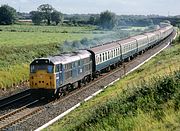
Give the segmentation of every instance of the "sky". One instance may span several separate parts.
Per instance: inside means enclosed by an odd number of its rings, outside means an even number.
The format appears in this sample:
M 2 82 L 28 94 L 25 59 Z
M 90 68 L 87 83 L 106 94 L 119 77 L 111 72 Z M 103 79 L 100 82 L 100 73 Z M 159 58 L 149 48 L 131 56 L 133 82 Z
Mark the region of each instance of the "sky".
M 33 10 L 37 10 L 37 7 L 42 4 L 49 4 L 51 5 L 57 10 L 67 14 L 73 14 L 77 13 L 78 14 L 99 13 L 106 10 L 109 10 L 119 15 L 147 15 L 154 14 L 166 16 L 171 15 L 171 16 L 176 15 L 180 15 L 180 0 L 0 0 L 0 5 L 7 4 L 10 6 L 14 7 L 17 11 L 24 12 L 29 12 Z

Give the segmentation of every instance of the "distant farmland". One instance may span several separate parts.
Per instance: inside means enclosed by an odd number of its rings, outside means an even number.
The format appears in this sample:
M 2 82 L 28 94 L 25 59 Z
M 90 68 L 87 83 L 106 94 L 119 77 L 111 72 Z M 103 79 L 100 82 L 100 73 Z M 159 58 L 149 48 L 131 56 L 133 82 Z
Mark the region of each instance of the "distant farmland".
M 32 45 L 57 43 L 62 43 L 66 40 L 70 40 L 71 41 L 75 40 L 79 40 L 85 37 L 88 38 L 93 38 L 93 36 L 98 35 L 102 35 L 106 32 L 101 31 L 97 31 L 96 32 L 95 27 L 63 27 L 57 26 L 59 27 L 51 26 L 44 26 L 18 25 L 15 25 L 11 26 L 0 26 L 0 31 L 1 29 L 0 36 L 1 34 L 0 41 L 0 45 L 11 45 L 15 46 L 28 45 Z

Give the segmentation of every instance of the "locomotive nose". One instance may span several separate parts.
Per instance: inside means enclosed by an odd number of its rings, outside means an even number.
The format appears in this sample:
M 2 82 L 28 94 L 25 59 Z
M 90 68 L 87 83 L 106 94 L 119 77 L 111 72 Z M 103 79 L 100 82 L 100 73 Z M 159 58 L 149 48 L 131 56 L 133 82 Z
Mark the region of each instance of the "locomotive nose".
M 55 87 L 54 82 L 54 78 L 53 74 L 50 74 L 46 72 L 42 71 L 39 71 L 35 74 L 30 76 L 30 87 L 38 89 L 37 88 L 52 89 L 53 87 L 53 89 L 55 88 L 54 85 Z

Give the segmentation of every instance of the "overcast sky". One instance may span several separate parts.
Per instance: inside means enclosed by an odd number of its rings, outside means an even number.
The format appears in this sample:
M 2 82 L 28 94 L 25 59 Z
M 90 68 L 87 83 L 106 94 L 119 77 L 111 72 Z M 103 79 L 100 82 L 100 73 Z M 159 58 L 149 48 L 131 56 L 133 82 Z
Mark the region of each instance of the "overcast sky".
M 39 5 L 47 3 L 47 4 L 51 4 L 55 9 L 62 12 L 63 13 L 71 14 L 78 13 L 82 14 L 93 13 L 99 13 L 106 10 L 109 10 L 119 15 L 126 14 L 137 14 L 141 15 L 156 14 L 163 15 L 167 16 L 168 14 L 173 15 L 179 15 L 180 13 L 180 0 L 0 0 L 0 5 L 7 4 L 10 6 L 14 7 L 17 11 L 24 12 L 29 12 L 33 10 L 36 10 Z

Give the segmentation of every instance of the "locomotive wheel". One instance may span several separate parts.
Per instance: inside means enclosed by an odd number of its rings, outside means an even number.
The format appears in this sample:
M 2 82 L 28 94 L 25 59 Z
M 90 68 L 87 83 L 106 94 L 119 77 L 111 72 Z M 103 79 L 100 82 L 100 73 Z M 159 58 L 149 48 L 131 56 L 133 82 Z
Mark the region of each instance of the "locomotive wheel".
M 54 95 L 55 98 L 60 98 L 61 94 L 60 92 L 60 88 L 59 87 Z
M 66 95 L 66 92 L 63 86 L 62 88 L 58 88 L 56 93 L 54 94 L 55 98 L 59 98 Z
M 78 87 L 79 89 L 82 85 L 81 81 L 82 80 L 78 81 Z
M 82 80 L 84 85 L 86 85 L 87 81 L 87 77 L 84 77 L 83 80 Z
M 75 87 L 75 85 L 73 84 L 69 84 L 67 88 L 68 91 L 73 91 Z
M 92 78 L 91 79 L 91 75 L 90 74 L 87 78 L 87 82 L 89 83 L 90 82 Z

